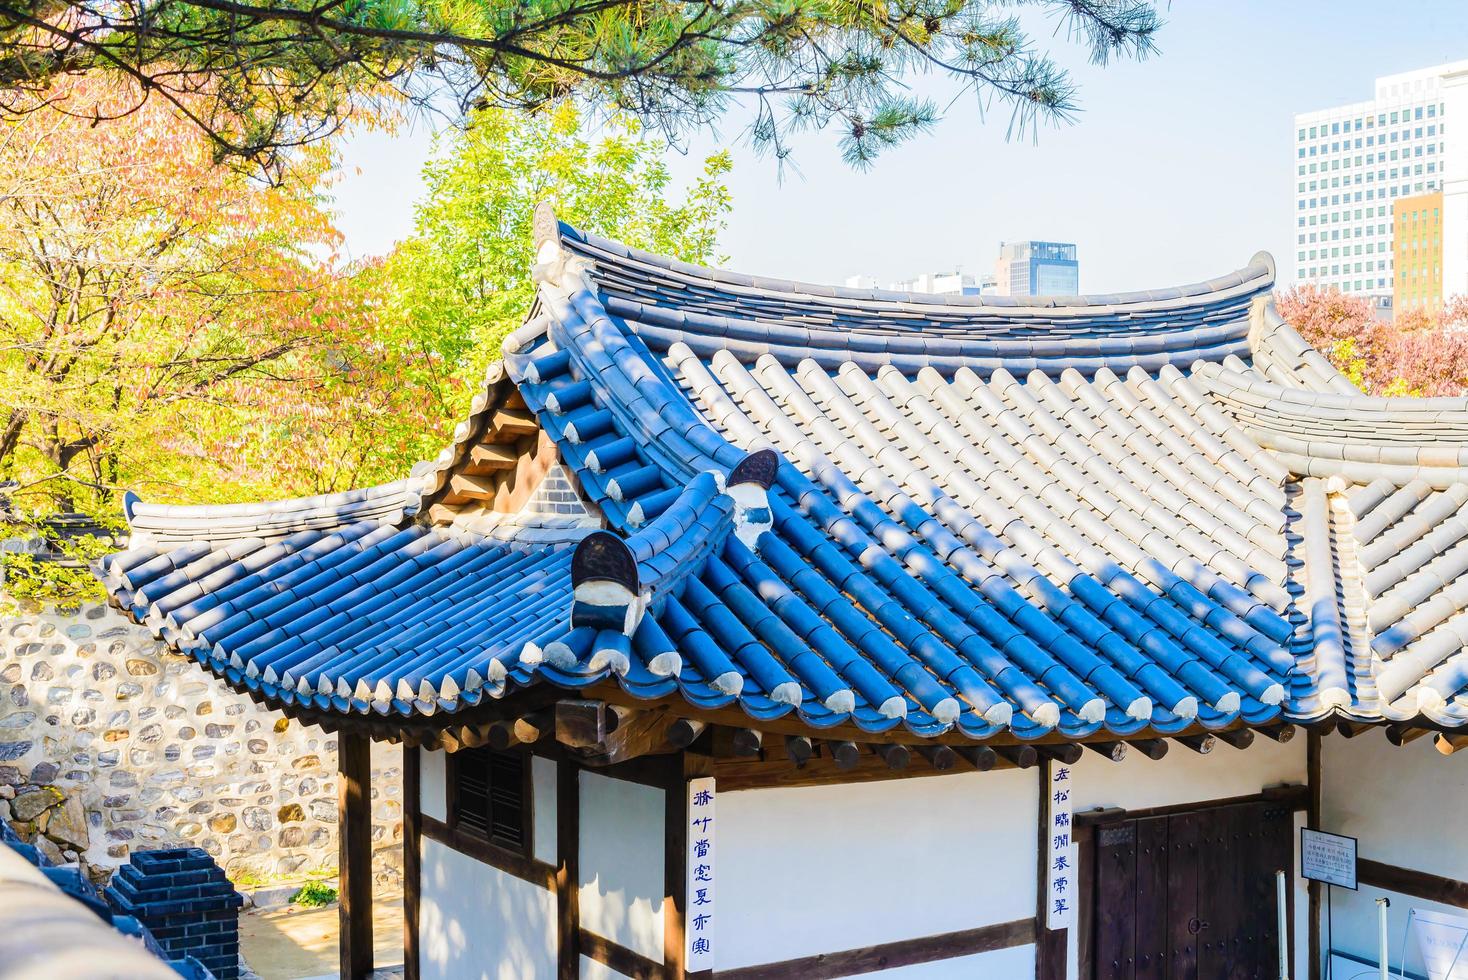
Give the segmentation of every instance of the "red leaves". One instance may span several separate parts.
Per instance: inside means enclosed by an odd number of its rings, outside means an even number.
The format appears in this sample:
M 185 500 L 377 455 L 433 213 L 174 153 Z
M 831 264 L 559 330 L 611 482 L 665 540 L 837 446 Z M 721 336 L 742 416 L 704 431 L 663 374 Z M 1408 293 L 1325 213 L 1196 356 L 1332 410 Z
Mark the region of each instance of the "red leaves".
M 1279 292 L 1276 299 L 1280 314 L 1368 395 L 1464 395 L 1468 390 L 1468 298 L 1456 296 L 1436 315 L 1419 310 L 1403 311 L 1391 322 L 1378 319 L 1369 300 L 1345 295 L 1336 290 L 1307 285 Z

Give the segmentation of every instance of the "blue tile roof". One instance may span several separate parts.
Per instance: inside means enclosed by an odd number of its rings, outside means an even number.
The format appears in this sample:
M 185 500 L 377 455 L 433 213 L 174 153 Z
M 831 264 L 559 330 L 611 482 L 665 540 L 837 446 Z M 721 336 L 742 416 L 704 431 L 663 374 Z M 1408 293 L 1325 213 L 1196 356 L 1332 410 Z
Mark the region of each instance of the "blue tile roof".
M 919 735 L 1115 736 L 1344 716 L 1468 721 L 1456 698 L 1468 676 L 1457 553 L 1468 545 L 1452 504 L 1468 497 L 1452 472 L 1468 414 L 1463 402 L 1421 409 L 1363 399 L 1272 312 L 1269 257 L 1209 283 L 1154 292 L 1032 301 L 922 297 L 763 280 L 674 263 L 566 228 L 542 225 L 538 314 L 507 343 L 504 370 L 493 369 L 475 419 L 514 390 L 556 446 L 563 466 L 607 529 L 578 522 L 484 535 L 469 521 L 428 522 L 422 514 L 479 430 L 462 426 L 452 451 L 373 504 L 296 502 L 265 510 L 271 534 L 250 534 L 250 514 L 153 511 L 147 542 L 101 567 L 115 602 L 232 684 L 296 711 L 422 725 L 541 682 L 572 689 L 613 682 L 639 699 L 681 695 L 695 710 L 736 705 L 755 720 L 792 715 L 814 730 L 849 724 L 872 734 L 901 726 Z M 1340 458 L 1364 426 L 1383 450 L 1366 469 L 1312 470 L 1316 458 Z M 1346 479 L 1400 477 L 1407 465 L 1423 490 L 1347 494 Z M 1415 618 L 1368 616 L 1369 594 L 1389 609 L 1418 594 L 1439 597 Z M 1274 450 L 1269 433 L 1292 433 L 1295 456 Z

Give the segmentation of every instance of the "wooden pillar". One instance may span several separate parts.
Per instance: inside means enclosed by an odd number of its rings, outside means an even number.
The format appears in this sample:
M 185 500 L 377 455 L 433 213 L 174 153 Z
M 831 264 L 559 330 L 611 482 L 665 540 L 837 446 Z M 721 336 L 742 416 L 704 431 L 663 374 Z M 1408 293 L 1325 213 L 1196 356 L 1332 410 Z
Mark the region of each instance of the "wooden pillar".
M 558 980 L 580 980 L 579 893 L 579 771 L 574 762 L 563 759 L 557 762 L 557 863 L 555 882 L 557 906 Z
M 687 824 L 689 817 L 687 807 L 688 792 L 681 753 L 670 758 L 675 764 L 665 785 L 665 853 L 664 857 L 665 893 L 663 906 L 664 938 L 663 962 L 665 980 L 686 980 L 685 947 Z
M 339 890 L 339 932 L 340 977 L 344 980 L 368 980 L 373 969 L 371 852 L 370 761 L 370 739 L 364 735 L 342 731 L 337 734 L 338 773 Z
M 406 744 L 403 748 L 403 806 L 404 968 L 404 980 L 419 980 L 418 938 L 421 883 L 421 755 L 422 749 Z
M 1322 790 L 1321 768 L 1322 760 L 1322 738 L 1318 730 L 1311 728 L 1307 736 L 1307 786 L 1308 790 L 1307 827 L 1321 830 Z M 1320 980 L 1322 974 L 1321 965 L 1321 919 L 1322 891 L 1325 886 L 1322 882 L 1311 880 L 1308 884 L 1308 980 Z

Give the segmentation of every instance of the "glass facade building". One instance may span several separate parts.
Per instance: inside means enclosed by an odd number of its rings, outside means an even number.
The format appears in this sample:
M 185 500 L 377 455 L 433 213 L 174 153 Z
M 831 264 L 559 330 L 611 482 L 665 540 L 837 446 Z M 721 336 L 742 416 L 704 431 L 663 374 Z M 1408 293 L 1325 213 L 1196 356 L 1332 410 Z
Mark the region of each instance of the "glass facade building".
M 1001 243 L 1000 256 L 996 264 L 996 282 L 999 293 L 1014 296 L 1071 296 L 1079 294 L 1077 250 L 1075 244 L 1033 240 Z

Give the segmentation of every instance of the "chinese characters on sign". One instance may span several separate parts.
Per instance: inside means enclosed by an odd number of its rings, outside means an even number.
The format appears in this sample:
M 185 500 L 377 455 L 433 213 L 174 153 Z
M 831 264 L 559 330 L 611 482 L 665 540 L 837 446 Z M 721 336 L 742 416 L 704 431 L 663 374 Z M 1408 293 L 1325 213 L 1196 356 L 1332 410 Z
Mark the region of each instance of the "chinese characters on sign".
M 689 780 L 687 810 L 690 822 L 687 835 L 686 968 L 689 973 L 712 969 L 714 965 L 715 827 L 715 780 L 710 777 Z
M 1049 844 L 1046 865 L 1046 924 L 1049 930 L 1067 928 L 1073 923 L 1075 905 L 1077 901 L 1074 848 L 1072 836 L 1072 770 L 1067 766 L 1051 763 L 1049 767 L 1048 794 L 1042 804 L 1047 816 L 1047 837 Z

